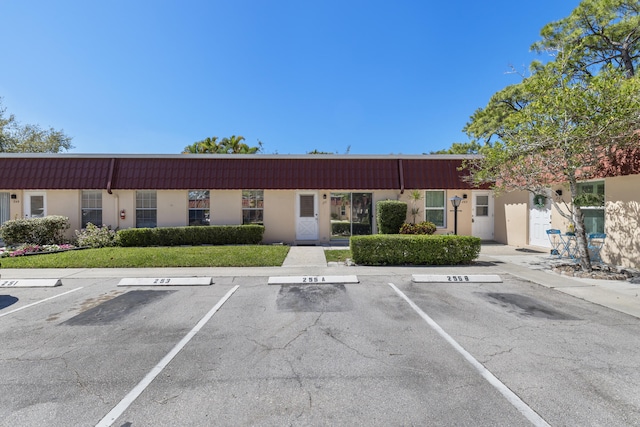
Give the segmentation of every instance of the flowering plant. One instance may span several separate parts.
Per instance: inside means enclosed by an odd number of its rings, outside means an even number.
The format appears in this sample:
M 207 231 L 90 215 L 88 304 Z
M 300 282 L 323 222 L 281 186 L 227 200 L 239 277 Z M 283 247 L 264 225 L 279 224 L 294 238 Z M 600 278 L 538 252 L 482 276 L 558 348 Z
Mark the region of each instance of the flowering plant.
M 63 244 L 61 245 L 23 245 L 16 248 L 12 250 L 7 248 L 0 248 L 0 257 L 12 257 L 28 255 L 42 253 L 48 253 L 60 251 L 65 250 L 73 249 L 75 246 L 67 244 Z
M 88 223 L 85 229 L 75 232 L 78 246 L 96 248 L 114 246 L 118 245 L 118 236 L 115 230 L 110 229 L 108 226 L 104 225 L 101 227 L 95 225 L 91 223 Z

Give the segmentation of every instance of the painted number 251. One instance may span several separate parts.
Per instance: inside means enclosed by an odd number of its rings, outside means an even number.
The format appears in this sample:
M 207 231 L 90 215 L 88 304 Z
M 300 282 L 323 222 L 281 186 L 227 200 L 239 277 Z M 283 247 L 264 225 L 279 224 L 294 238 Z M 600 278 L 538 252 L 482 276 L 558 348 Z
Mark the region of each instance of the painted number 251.
M 3 281 L 5 282 L 0 282 L 0 287 L 8 287 L 17 285 L 18 281 Z

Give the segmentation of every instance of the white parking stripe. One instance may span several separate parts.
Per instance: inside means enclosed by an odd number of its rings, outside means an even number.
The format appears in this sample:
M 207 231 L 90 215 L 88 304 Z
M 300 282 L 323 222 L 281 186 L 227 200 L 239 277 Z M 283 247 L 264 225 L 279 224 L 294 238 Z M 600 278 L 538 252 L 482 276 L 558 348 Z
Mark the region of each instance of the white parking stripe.
M 236 284 L 196 325 L 137 385 L 95 426 L 98 427 L 110 427 L 116 419 L 121 416 L 124 412 L 162 371 L 211 318 L 240 286 Z
M 484 378 L 495 388 L 520 412 L 535 426 L 544 427 L 550 426 L 547 422 L 525 403 L 503 383 L 488 370 L 460 345 L 431 318 L 401 291 L 393 284 L 389 282 L 389 286 L 413 308 L 429 325 L 433 329 L 443 338 L 473 366 L 480 374 Z
M 45 302 L 64 295 L 74 292 L 83 288 L 84 287 L 79 287 L 60 294 L 55 295 L 45 299 L 20 307 L 6 313 L 4 313 L 0 314 L 0 317 L 2 317 L 19 311 L 38 304 Z

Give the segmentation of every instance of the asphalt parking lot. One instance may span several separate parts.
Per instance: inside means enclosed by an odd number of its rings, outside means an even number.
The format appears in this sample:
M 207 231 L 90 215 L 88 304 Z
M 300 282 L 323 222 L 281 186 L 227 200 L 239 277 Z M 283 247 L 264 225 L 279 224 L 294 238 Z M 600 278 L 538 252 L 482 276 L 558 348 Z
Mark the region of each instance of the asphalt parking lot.
M 640 319 L 557 291 L 501 271 L 499 283 L 414 283 L 411 276 L 419 269 L 348 270 L 357 273 L 359 283 L 268 285 L 269 277 L 287 270 L 257 269 L 251 275 L 227 269 L 208 286 L 118 286 L 125 272 L 68 274 L 59 287 L 0 289 L 0 370 L 0 426 L 25 426 L 294 425 L 437 425 L 499 426 L 540 425 L 564 426 L 587 425 L 627 426 L 640 425 Z M 336 271 L 328 268 L 309 270 L 312 274 Z

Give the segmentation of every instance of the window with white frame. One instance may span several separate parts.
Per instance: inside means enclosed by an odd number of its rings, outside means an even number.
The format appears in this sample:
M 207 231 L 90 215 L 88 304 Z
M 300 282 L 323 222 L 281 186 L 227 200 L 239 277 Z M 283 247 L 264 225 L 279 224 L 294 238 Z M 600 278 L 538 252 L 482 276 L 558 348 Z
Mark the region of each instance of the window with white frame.
M 605 181 L 592 181 L 588 182 L 578 183 L 577 190 L 577 196 L 575 199 L 576 203 L 580 204 L 584 219 L 585 233 L 604 233 L 604 224 L 605 212 L 604 205 L 605 185 Z
M 157 226 L 157 196 L 155 191 L 136 191 L 136 228 L 153 228 Z
M 434 223 L 438 228 L 442 228 L 446 227 L 446 218 L 445 191 L 441 190 L 429 190 L 425 192 L 425 220 Z
M 263 224 L 264 196 L 263 190 L 243 190 L 242 195 L 242 210 L 243 224 Z
M 192 226 L 210 225 L 210 190 L 189 190 L 189 225 Z
M 82 191 L 81 200 L 81 227 L 86 228 L 87 224 L 90 223 L 96 226 L 100 227 L 103 225 L 102 216 L 102 192 L 98 190 L 92 191 Z

